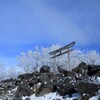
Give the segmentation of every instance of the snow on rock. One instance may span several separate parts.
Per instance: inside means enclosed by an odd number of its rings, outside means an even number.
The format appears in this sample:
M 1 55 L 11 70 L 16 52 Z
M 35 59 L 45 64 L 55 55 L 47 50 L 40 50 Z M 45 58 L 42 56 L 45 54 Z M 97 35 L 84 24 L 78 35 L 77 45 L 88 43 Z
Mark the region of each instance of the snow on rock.
M 100 77 L 97 77 L 97 80 L 100 84 Z
M 90 77 L 89 78 L 87 81 L 90 83 L 98 84 L 99 86 L 100 82 L 100 77 L 97 77 L 94 76 Z
M 73 94 L 72 97 L 67 96 L 69 95 L 65 96 L 61 96 L 55 92 L 56 93 L 50 93 L 40 97 L 36 97 L 35 94 L 34 94 L 29 97 L 28 96 L 22 97 L 22 100 L 25 100 L 26 98 L 30 98 L 30 100 L 51 100 L 55 99 L 64 100 L 70 100 L 77 99 L 81 96 L 78 94 Z
M 89 99 L 90 100 L 99 100 L 100 95 L 98 96 L 94 96 Z
M 17 91 L 18 85 L 17 87 L 11 90 L 12 91 Z

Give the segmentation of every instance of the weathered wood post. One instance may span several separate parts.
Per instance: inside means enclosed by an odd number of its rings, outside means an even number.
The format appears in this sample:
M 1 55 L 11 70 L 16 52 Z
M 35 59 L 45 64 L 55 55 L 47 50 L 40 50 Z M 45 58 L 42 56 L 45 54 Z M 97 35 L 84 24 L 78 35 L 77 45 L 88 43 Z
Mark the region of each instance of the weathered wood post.
M 56 70 L 56 57 L 60 56 L 67 53 L 68 59 L 69 69 L 70 71 L 70 52 L 74 50 L 72 49 L 68 49 L 71 48 L 73 45 L 74 47 L 75 42 L 73 42 L 63 47 L 49 53 L 52 57 L 50 58 L 54 58 L 54 66 Z
M 56 72 L 56 58 L 54 58 L 54 69 Z
M 69 71 L 70 69 L 70 51 L 69 49 L 67 55 L 68 59 Z

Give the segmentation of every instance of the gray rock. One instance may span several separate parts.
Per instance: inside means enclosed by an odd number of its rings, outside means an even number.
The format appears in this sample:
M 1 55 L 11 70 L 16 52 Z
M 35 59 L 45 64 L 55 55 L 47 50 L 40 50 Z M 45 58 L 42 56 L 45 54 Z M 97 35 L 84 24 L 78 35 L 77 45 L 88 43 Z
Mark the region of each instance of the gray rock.
M 48 66 L 42 66 L 40 69 L 40 73 L 46 73 L 50 72 L 50 67 Z
M 20 79 L 16 79 L 15 84 L 17 86 L 21 85 L 22 80 Z
M 29 84 L 22 83 L 24 84 L 21 84 L 18 88 L 16 92 L 15 97 L 19 98 L 23 96 L 29 96 L 33 94 L 33 92 L 28 85 Z
M 30 98 L 26 98 L 25 100 L 32 100 Z
M 11 83 L 15 82 L 15 80 L 11 78 L 12 79 L 7 79 L 0 82 L 7 83 Z
M 68 82 L 64 83 L 66 82 L 57 82 L 55 85 L 59 94 L 62 96 L 66 96 L 64 95 L 75 93 L 77 91 L 73 88 L 75 87 L 70 83 Z
M 39 76 L 41 74 L 37 71 L 35 71 L 31 74 L 34 76 Z
M 22 74 L 17 77 L 22 80 L 24 79 L 27 80 L 31 78 L 32 78 L 33 75 L 30 73 L 25 73 L 27 74 Z
M 29 81 L 29 86 L 31 87 L 36 84 L 40 81 L 38 78 L 39 77 L 34 77 L 36 78 L 31 78 L 33 79 Z
M 52 83 L 47 83 L 49 84 L 43 84 L 37 89 L 35 94 L 37 97 L 42 96 L 49 93 L 53 92 L 54 87 Z
M 49 73 L 51 72 L 47 73 L 41 73 L 40 77 L 39 78 L 41 83 L 48 83 L 52 81 L 53 79 L 53 73 Z
M 100 65 L 88 65 L 88 73 L 86 73 L 90 76 L 91 76 L 95 75 L 100 77 Z
M 80 82 L 76 84 L 77 91 L 82 94 L 85 94 L 83 93 L 88 94 L 91 96 L 94 96 L 97 91 L 98 91 L 99 87 L 100 86 L 92 83 Z
M 69 71 L 64 69 L 60 67 L 58 67 L 59 74 L 60 73 L 61 73 L 66 77 L 70 76 L 68 77 L 74 77 L 75 76 L 75 72 Z
M 88 65 L 84 62 L 82 62 L 78 65 L 79 66 L 71 70 L 74 72 L 81 74 L 87 73 L 88 69 Z

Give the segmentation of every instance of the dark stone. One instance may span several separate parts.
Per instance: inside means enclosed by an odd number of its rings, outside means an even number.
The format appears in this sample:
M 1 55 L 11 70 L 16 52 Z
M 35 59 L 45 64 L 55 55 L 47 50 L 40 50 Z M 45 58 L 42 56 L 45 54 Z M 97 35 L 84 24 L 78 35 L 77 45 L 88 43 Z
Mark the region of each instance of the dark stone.
M 23 83 L 23 84 L 20 85 L 17 90 L 15 95 L 18 99 L 19 98 L 23 96 L 29 96 L 33 94 L 33 92 L 28 85 L 28 84 Z
M 88 71 L 92 70 L 93 67 L 90 65 L 88 65 Z
M 25 100 L 32 100 L 30 98 L 26 98 Z
M 10 83 L 6 83 L 0 88 L 3 88 L 4 93 L 5 92 L 9 90 L 11 90 L 17 87 L 15 86 L 17 85 Z
M 40 69 L 40 73 L 46 73 L 50 72 L 50 67 L 48 66 L 42 66 Z
M 83 62 L 81 63 L 80 63 L 78 67 L 73 69 L 73 71 L 72 72 L 64 69 L 60 67 L 58 67 L 58 69 L 59 73 L 57 74 L 50 72 L 50 67 L 48 66 L 43 66 L 40 70 L 40 72 L 36 71 L 34 71 L 31 75 L 31 73 L 19 75 L 17 79 L 16 80 L 12 79 L 8 79 L 1 82 L 0 83 L 0 95 L 4 95 L 5 98 L 7 94 L 9 96 L 7 93 L 8 93 L 8 90 L 12 90 L 12 89 L 16 88 L 17 85 L 18 87 L 16 91 L 11 91 L 12 95 L 16 98 L 11 99 L 14 100 L 21 100 L 22 96 L 31 96 L 34 92 L 36 96 L 42 96 L 48 93 L 55 92 L 59 93 L 60 95 L 65 97 L 66 99 L 66 95 L 72 96 L 72 94 L 77 92 L 81 94 L 82 95 L 82 99 L 80 100 L 89 100 L 90 97 L 95 96 L 95 94 L 100 88 L 100 86 L 96 84 L 96 82 L 92 81 L 98 76 L 100 76 L 100 66 L 98 65 L 87 65 L 87 64 Z M 26 98 L 26 100 L 30 100 L 30 98 Z M 57 100 L 60 98 L 56 98 Z M 94 77 L 89 77 L 92 76 Z M 93 83 L 90 83 L 91 82 Z
M 11 100 L 21 100 L 23 99 L 15 97 Z
M 100 72 L 99 72 L 95 74 L 96 77 L 100 77 Z
M 86 63 L 82 62 L 78 65 L 79 66 L 71 70 L 74 72 L 82 74 L 83 73 L 88 70 L 88 65 L 87 67 Z
M 86 73 L 90 76 L 92 76 L 96 74 L 100 73 L 100 66 L 98 65 L 88 65 L 88 73 Z
M 11 78 L 12 79 L 7 79 L 0 82 L 6 83 L 15 82 L 15 80 Z
M 87 65 L 85 62 L 81 62 L 78 67 L 83 67 Z
M 3 89 L 1 87 L 0 90 L 0 96 L 3 92 Z
M 85 94 L 83 93 L 88 94 L 91 96 L 94 96 L 97 91 L 98 91 L 99 87 L 100 86 L 92 83 L 80 82 L 77 84 L 76 85 L 77 91 L 82 94 Z
M 96 74 L 96 76 L 98 72 L 99 74 L 99 70 L 92 70 L 87 73 L 89 76 L 92 76 Z
M 21 79 L 16 79 L 15 84 L 17 86 L 21 85 Z
M 75 73 L 64 69 L 60 67 L 58 67 L 58 70 L 60 74 L 61 72 L 64 76 L 69 77 L 67 76 L 74 77 L 75 75 Z
M 86 94 L 82 96 L 81 100 L 89 100 L 90 97 L 92 97 L 88 94 Z
M 37 97 L 42 96 L 49 93 L 53 92 L 54 87 L 52 83 L 47 83 L 49 84 L 41 84 L 41 86 L 37 89 L 35 94 Z
M 2 88 L 3 87 L 5 83 L 1 82 L 0 83 L 0 87 Z
M 32 74 L 30 73 L 25 73 L 27 74 L 22 74 L 17 77 L 22 80 L 24 79 L 27 80 L 31 78 L 32 78 Z
M 81 62 L 78 67 L 77 67 L 71 70 L 76 73 L 77 73 L 76 76 L 78 74 L 79 77 L 80 75 L 83 76 L 88 76 L 87 71 L 88 73 L 88 65 L 85 64 L 87 63 Z M 77 76 L 74 77 L 77 78 Z
M 52 73 L 48 72 L 50 73 L 41 73 L 40 77 L 39 78 L 41 83 L 48 83 L 52 81 L 53 81 L 53 73 Z
M 62 96 L 64 96 L 68 94 L 72 94 L 74 89 L 74 86 L 69 82 L 64 83 L 66 82 L 57 82 L 55 85 L 59 94 Z
M 61 73 L 57 74 L 55 74 L 52 79 L 53 79 L 53 82 L 57 82 L 62 78 L 64 78 L 63 74 Z
M 37 76 L 37 78 L 33 78 L 33 79 L 29 81 L 29 86 L 31 87 L 36 84 L 40 81 L 38 78 Z
M 41 74 L 37 71 L 35 71 L 31 74 L 34 76 L 39 76 Z
M 17 87 L 16 86 L 15 84 L 8 84 L 7 86 L 8 90 L 11 90 Z

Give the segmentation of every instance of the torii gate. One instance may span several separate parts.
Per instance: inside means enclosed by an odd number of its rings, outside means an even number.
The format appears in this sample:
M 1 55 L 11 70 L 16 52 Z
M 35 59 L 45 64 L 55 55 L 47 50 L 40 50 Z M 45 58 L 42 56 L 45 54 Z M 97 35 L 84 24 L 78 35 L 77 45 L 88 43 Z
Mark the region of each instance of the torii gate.
M 49 53 L 52 57 L 51 58 L 51 59 L 54 58 L 54 68 L 56 65 L 56 57 L 60 56 L 67 53 L 68 54 L 68 58 L 69 68 L 70 71 L 70 52 L 74 50 L 73 49 L 69 49 L 73 46 L 74 46 L 75 42 L 72 42 L 67 45 L 63 47 Z

